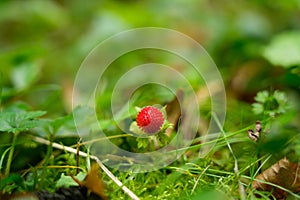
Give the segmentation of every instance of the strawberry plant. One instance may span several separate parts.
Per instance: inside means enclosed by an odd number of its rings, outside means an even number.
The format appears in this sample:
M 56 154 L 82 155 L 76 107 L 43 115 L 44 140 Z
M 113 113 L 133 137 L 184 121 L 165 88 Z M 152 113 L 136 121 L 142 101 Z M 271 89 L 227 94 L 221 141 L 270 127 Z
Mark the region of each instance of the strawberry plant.
M 0 199 L 128 199 L 141 200 L 156 199 L 160 200 L 177 199 L 189 200 L 204 199 L 300 199 L 299 175 L 300 139 L 300 55 L 299 0 L 281 1 L 162 1 L 158 0 L 146 1 L 50 1 L 30 0 L 26 1 L 0 1 Z

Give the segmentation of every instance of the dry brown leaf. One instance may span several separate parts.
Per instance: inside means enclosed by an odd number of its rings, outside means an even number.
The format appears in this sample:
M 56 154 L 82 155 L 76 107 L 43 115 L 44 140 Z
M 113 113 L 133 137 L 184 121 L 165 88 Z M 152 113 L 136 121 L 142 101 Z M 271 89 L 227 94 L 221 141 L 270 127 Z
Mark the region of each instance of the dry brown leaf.
M 97 194 L 101 199 L 106 200 L 107 198 L 104 192 L 104 185 L 98 172 L 99 168 L 100 167 L 96 164 L 91 165 L 91 169 L 85 178 L 84 181 L 80 181 L 75 178 L 75 177 L 71 175 L 72 179 L 81 187 L 84 187 L 88 189 L 88 194 L 92 193 L 90 192 Z
M 90 172 L 87 175 L 84 180 L 84 184 L 86 188 L 87 188 L 92 192 L 98 195 L 103 199 L 107 199 L 107 198 L 104 192 L 104 183 L 103 183 L 101 178 L 98 172 L 99 168 L 100 167 L 96 164 L 92 164 Z
M 277 185 L 278 185 L 289 190 L 293 192 L 299 192 L 300 190 L 300 165 L 296 163 L 289 162 L 289 160 L 285 158 L 284 158 L 279 161 L 263 172 L 256 177 L 252 184 L 253 188 L 258 190 L 271 191 L 273 190 L 273 195 L 278 199 L 284 199 L 286 196 L 286 192 L 279 188 L 271 186 L 271 185 L 260 182 L 259 180 Z

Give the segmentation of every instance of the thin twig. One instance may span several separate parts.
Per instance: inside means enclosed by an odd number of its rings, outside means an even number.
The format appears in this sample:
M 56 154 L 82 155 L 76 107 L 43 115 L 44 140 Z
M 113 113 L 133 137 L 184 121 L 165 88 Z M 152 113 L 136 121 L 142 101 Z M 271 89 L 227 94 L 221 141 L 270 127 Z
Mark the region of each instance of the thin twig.
M 199 181 L 203 174 L 207 171 L 210 166 L 209 164 L 201 173 L 197 179 L 192 189 L 191 194 L 193 194 Z
M 84 145 L 100 141 L 102 140 L 111 139 L 126 137 L 133 136 L 130 134 L 119 134 L 121 135 L 116 135 L 104 137 L 99 138 L 90 140 L 89 141 L 81 142 L 80 141 L 80 146 L 83 145 Z M 78 143 L 76 144 L 69 147 L 75 147 L 79 144 Z
M 79 167 L 79 157 L 80 145 L 81 139 L 79 139 L 79 140 L 77 143 L 76 151 L 77 149 L 76 156 L 76 166 Z M 79 172 L 79 168 L 77 168 L 76 171 L 76 176 Z
M 121 181 L 119 181 L 117 177 L 115 177 L 97 157 L 92 155 L 89 155 L 89 157 L 97 162 L 97 163 L 106 174 L 128 195 L 131 199 L 135 200 L 139 200 L 139 199 L 130 189 L 123 185 Z M 77 150 L 73 148 L 56 143 L 53 142 L 52 145 L 53 148 L 58 148 L 56 149 L 64 150 L 71 153 L 76 154 L 77 154 Z M 51 142 L 42 138 L 34 136 L 29 136 L 35 141 L 42 144 L 49 145 L 51 144 Z M 88 157 L 88 154 L 84 152 L 80 151 L 79 150 L 79 155 L 83 157 Z
M 219 121 L 215 113 L 212 113 L 212 115 L 218 126 L 224 137 L 224 139 L 234 159 L 234 170 L 235 174 L 239 177 L 239 175 L 238 162 L 236 157 L 232 149 L 230 144 L 227 140 L 227 137 L 225 132 L 222 127 L 222 126 Z M 243 186 L 241 181 L 239 180 L 241 179 L 238 179 L 239 191 L 240 196 L 241 200 L 245 200 L 246 198 L 244 186 Z

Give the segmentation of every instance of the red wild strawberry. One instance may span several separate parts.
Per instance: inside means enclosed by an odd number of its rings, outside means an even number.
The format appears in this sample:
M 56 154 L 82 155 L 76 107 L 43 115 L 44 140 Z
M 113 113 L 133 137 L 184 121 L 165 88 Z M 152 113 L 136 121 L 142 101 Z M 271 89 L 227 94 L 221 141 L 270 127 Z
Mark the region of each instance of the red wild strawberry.
M 147 106 L 143 108 L 142 109 L 139 113 L 138 113 L 136 121 L 139 128 L 146 133 L 151 134 L 153 134 L 159 132 L 164 122 L 164 118 L 163 114 L 159 109 L 152 106 Z

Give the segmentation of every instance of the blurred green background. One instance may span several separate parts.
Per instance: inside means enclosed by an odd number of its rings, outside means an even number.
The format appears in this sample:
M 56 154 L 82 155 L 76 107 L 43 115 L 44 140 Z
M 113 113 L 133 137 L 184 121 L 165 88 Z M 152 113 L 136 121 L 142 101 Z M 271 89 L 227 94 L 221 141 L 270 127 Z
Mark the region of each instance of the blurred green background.
M 262 120 L 264 116 L 253 114 L 251 108 L 255 95 L 260 91 L 265 90 L 269 91 L 280 90 L 286 92 L 288 99 L 288 104 L 293 108 L 293 112 L 284 123 L 279 132 L 285 133 L 291 130 L 295 133 L 299 133 L 300 87 L 300 0 L 285 0 L 257 0 L 250 1 L 244 0 L 145 0 L 141 1 L 127 0 L 92 0 L 88 1 L 76 0 L 17 0 L 13 1 L 3 0 L 0 3 L 0 82 L 1 110 L 12 105 L 29 110 L 43 110 L 48 111 L 46 117 L 52 119 L 63 116 L 72 111 L 72 102 L 73 82 L 80 65 L 93 48 L 101 42 L 113 35 L 129 29 L 141 27 L 161 27 L 173 29 L 183 33 L 198 41 L 204 47 L 215 62 L 221 73 L 226 87 L 227 103 L 227 112 L 225 128 L 231 131 L 242 130 L 241 134 L 237 135 L 245 141 L 247 134 L 243 129 L 258 120 Z M 35 144 L 29 139 L 22 135 L 17 147 L 11 171 L 17 171 L 35 165 L 44 159 L 47 147 Z M 112 76 L 121 72 L 120 68 L 125 68 L 133 63 L 148 62 L 149 58 L 146 52 L 123 58 L 114 63 L 118 67 L 108 70 L 107 74 L 112 80 L 119 76 Z M 109 106 L 111 93 L 103 94 L 99 108 L 99 115 L 108 119 L 108 129 L 114 134 L 121 134 L 119 130 L 109 129 L 110 115 L 104 112 L 105 108 Z M 224 169 L 229 171 L 234 168 L 228 161 L 228 150 L 221 153 L 217 147 L 215 152 L 220 153 L 221 159 L 217 160 Z M 11 146 L 11 133 L 1 133 L 0 137 L 1 143 L 0 150 L 1 154 Z M 243 166 L 243 159 L 248 161 L 251 153 L 243 151 L 244 143 L 238 143 L 234 149 Z M 116 142 L 129 148 L 128 141 L 120 139 Z M 52 139 L 52 135 L 37 131 L 38 135 Z M 66 145 L 77 143 L 77 133 L 70 143 L 64 141 Z M 286 122 L 292 122 L 292 129 L 283 128 Z M 49 179 L 48 185 L 59 178 L 60 172 L 53 179 Z M 172 100 L 173 96 L 166 95 L 164 103 Z M 61 120 L 68 125 L 71 115 Z M 72 165 L 77 163 L 68 163 L 70 159 L 65 159 L 62 163 Z M 209 105 L 201 109 L 207 114 Z M 160 58 L 166 54 L 151 54 Z M 145 90 L 158 90 L 144 86 Z M 149 96 L 143 96 L 146 102 L 153 92 Z M 269 144 L 268 150 L 273 148 L 273 143 Z M 15 102 L 26 102 L 26 106 L 21 104 Z M 109 187 L 114 187 L 114 183 L 109 183 Z M 295 142 L 298 149 L 299 151 L 299 142 Z M 144 95 L 142 87 L 140 94 Z M 245 161 L 245 167 L 250 163 Z M 165 95 L 166 91 L 159 91 Z M 226 145 L 219 145 L 227 149 Z M 193 79 L 193 74 L 188 78 Z M 49 153 L 52 147 L 48 147 Z M 59 118 L 56 122 L 60 124 Z M 22 143 L 22 139 L 27 142 Z
M 2 107 L 6 107 L 20 101 L 25 102 L 34 110 L 47 110 L 47 117 L 57 117 L 71 112 L 72 106 L 73 81 L 81 64 L 92 49 L 101 42 L 110 37 L 125 30 L 141 27 L 161 27 L 173 29 L 188 35 L 203 45 L 218 67 L 225 83 L 227 99 L 227 116 L 225 126 L 231 130 L 236 130 L 243 126 L 263 117 L 256 116 L 251 114 L 251 105 L 257 92 L 264 90 L 272 91 L 279 89 L 287 93 L 290 98 L 291 104 L 299 102 L 300 70 L 300 0 L 278 1 L 259 1 L 231 0 L 221 1 L 199 0 L 178 0 L 168 1 L 154 0 L 136 1 L 130 0 L 92 1 L 84 2 L 77 0 L 58 0 L 54 1 L 40 0 L 20 1 L 0 1 L 0 60 Z M 133 64 L 168 59 L 168 54 L 146 50 L 144 52 L 122 57 L 107 71 L 108 81 L 107 86 L 109 92 L 101 95 L 98 111 L 103 118 L 110 118 L 110 97 L 114 81 L 123 73 L 121 69 L 125 69 Z M 146 102 L 153 97 L 154 88 L 148 97 L 141 89 L 142 97 Z M 155 103 L 165 103 L 171 100 L 172 96 L 168 95 L 159 100 Z M 209 111 L 209 106 L 201 108 L 205 113 Z M 193 79 L 192 73 L 188 79 Z M 149 59 L 149 51 L 152 56 Z
M 296 49 L 295 62 L 291 64 L 273 63 L 264 56 L 264 50 L 271 42 L 278 35 L 295 31 L 294 36 L 287 36 L 283 39 L 294 37 L 290 43 L 299 42 L 300 15 L 299 9 L 300 5 L 299 0 L 279 1 L 257 1 L 232 0 L 220 1 L 198 0 L 183 0 L 165 1 L 155 0 L 135 1 L 131 0 L 93 1 L 84 2 L 77 0 L 72 1 L 62 0 L 53 1 L 39 0 L 32 0 L 28 1 L 0 1 L 0 61 L 3 103 L 10 102 L 10 98 L 18 91 L 18 98 L 29 100 L 30 104 L 37 109 L 47 109 L 49 114 L 62 113 L 66 110 L 70 111 L 70 95 L 74 78 L 81 63 L 91 50 L 100 42 L 116 33 L 133 28 L 146 26 L 163 27 L 177 30 L 197 40 L 209 53 L 221 71 L 227 88 L 228 95 L 247 101 L 253 101 L 253 95 L 261 89 L 278 88 L 284 88 L 299 90 L 299 70 L 293 73 L 292 67 L 299 65 L 299 50 Z M 33 85 L 40 85 L 35 90 L 25 91 Z M 279 44 L 279 56 L 282 52 L 289 52 L 289 49 L 281 49 Z M 64 101 L 57 101 L 62 97 Z M 291 55 L 287 53 L 287 58 Z

